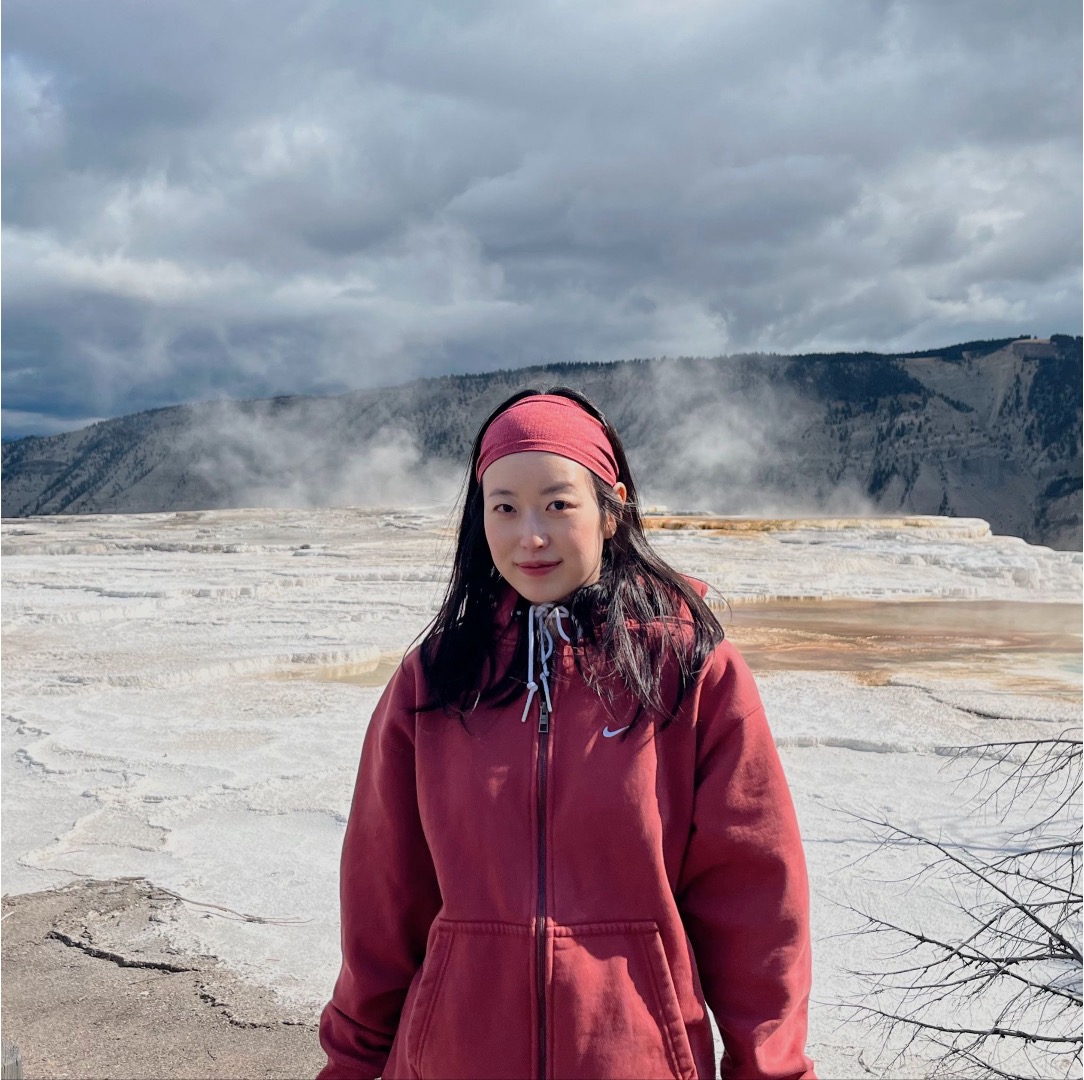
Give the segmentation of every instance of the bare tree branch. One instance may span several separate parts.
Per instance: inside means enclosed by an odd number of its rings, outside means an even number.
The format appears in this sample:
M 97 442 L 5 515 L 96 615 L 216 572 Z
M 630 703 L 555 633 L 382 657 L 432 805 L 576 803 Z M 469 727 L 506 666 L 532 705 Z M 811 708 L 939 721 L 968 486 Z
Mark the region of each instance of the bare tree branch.
M 922 1045 L 937 1055 L 925 1070 L 929 1077 L 993 1076 L 1016 1080 L 1072 1074 L 1081 1064 L 1081 959 L 1081 741 L 1068 733 L 1056 738 L 1000 742 L 955 748 L 954 759 L 965 767 L 956 790 L 969 783 L 975 791 L 960 807 L 972 815 L 993 814 L 1002 825 L 1001 839 L 971 844 L 902 827 L 883 816 L 849 813 L 878 840 L 854 865 L 866 864 L 880 852 L 907 850 L 922 856 L 919 866 L 891 879 L 906 888 L 936 888 L 955 909 L 961 932 L 939 933 L 851 906 L 864 922 L 854 933 L 873 935 L 892 947 L 889 967 L 854 972 L 866 988 L 861 999 L 851 1002 L 852 1015 L 880 1029 L 896 1063 Z

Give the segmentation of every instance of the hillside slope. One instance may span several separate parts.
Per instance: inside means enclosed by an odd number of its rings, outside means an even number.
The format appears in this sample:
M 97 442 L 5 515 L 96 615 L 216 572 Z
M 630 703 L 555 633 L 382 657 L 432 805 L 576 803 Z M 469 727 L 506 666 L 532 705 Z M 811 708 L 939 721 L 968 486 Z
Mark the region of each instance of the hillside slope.
M 911 512 L 983 517 L 999 532 L 1066 549 L 1081 544 L 1081 338 L 1054 336 L 1051 341 L 981 342 L 903 356 L 856 354 L 643 360 L 593 365 L 560 365 L 418 381 L 408 386 L 321 398 L 290 397 L 248 402 L 220 402 L 160 409 L 99 423 L 74 433 L 23 439 L 3 447 L 3 515 L 135 512 L 263 505 L 378 504 L 444 498 L 454 491 L 479 421 L 508 394 L 521 386 L 573 385 L 593 398 L 621 430 L 646 503 L 728 513 Z

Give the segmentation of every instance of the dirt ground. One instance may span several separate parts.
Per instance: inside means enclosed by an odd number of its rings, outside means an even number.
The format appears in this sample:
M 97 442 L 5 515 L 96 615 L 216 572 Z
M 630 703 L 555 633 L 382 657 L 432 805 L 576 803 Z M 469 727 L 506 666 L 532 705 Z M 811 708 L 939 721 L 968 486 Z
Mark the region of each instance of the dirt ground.
M 172 954 L 152 930 L 181 901 L 141 880 L 80 883 L 56 890 L 2 898 L 2 1035 L 18 1047 L 25 1079 L 144 1080 L 151 1078 L 312 1078 L 324 1063 L 313 1021 L 286 1016 L 271 994 L 241 982 L 214 959 Z

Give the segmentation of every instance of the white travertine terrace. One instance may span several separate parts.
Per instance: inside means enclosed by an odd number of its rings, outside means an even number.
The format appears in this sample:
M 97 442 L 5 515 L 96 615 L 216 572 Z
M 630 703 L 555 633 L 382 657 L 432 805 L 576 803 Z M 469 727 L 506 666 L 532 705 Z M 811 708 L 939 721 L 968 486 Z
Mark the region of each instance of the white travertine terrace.
M 22 519 L 3 524 L 3 884 L 9 894 L 44 888 L 79 877 L 145 876 L 197 903 L 161 930 L 178 949 L 215 954 L 252 980 L 272 986 L 298 1014 L 309 1014 L 327 997 L 338 963 L 337 860 L 361 739 L 387 670 L 425 627 L 442 593 L 453 521 L 446 508 L 411 510 L 250 510 Z M 846 972 L 863 946 L 836 935 L 855 920 L 842 908 L 872 891 L 854 860 L 868 850 L 868 837 L 834 808 L 842 805 L 886 814 L 902 824 L 966 838 L 997 837 L 997 825 L 954 815 L 955 781 L 944 771 L 946 746 L 1057 731 L 1079 722 L 1079 666 L 1068 663 L 1062 694 L 1012 692 L 977 670 L 966 679 L 927 665 L 895 673 L 886 685 L 865 685 L 842 671 L 770 671 L 758 676 L 806 835 L 813 887 L 817 1002 L 837 1001 L 852 989 Z M 695 529 L 651 531 L 652 541 L 677 568 L 706 580 L 733 604 L 792 598 L 885 601 L 962 600 L 1080 604 L 1082 555 L 1031 546 L 970 519 L 791 520 L 713 534 Z M 853 1061 L 860 1036 L 838 1028 L 839 1012 L 827 1003 L 812 1009 L 812 1047 L 824 1076 L 862 1075 Z M 952 919 L 934 886 L 909 893 L 908 917 Z M 222 908 L 289 922 L 265 925 L 228 917 Z M 352 682 L 326 677 L 369 670 L 373 677 Z

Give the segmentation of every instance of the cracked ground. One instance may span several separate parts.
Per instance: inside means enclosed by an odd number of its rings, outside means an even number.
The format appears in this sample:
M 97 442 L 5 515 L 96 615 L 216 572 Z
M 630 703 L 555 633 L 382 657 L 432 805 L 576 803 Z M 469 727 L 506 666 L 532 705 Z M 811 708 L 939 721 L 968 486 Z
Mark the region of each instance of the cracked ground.
M 141 880 L 109 882 L 81 882 L 61 889 L 3 897 L 2 980 L 3 1032 L 19 1048 L 26 1080 L 77 1078 L 81 1080 L 176 1078 L 292 1078 L 312 1077 L 326 1061 L 317 1042 L 315 1024 L 288 1016 L 270 994 L 239 981 L 213 958 L 171 954 L 150 925 L 167 920 L 180 901 Z

